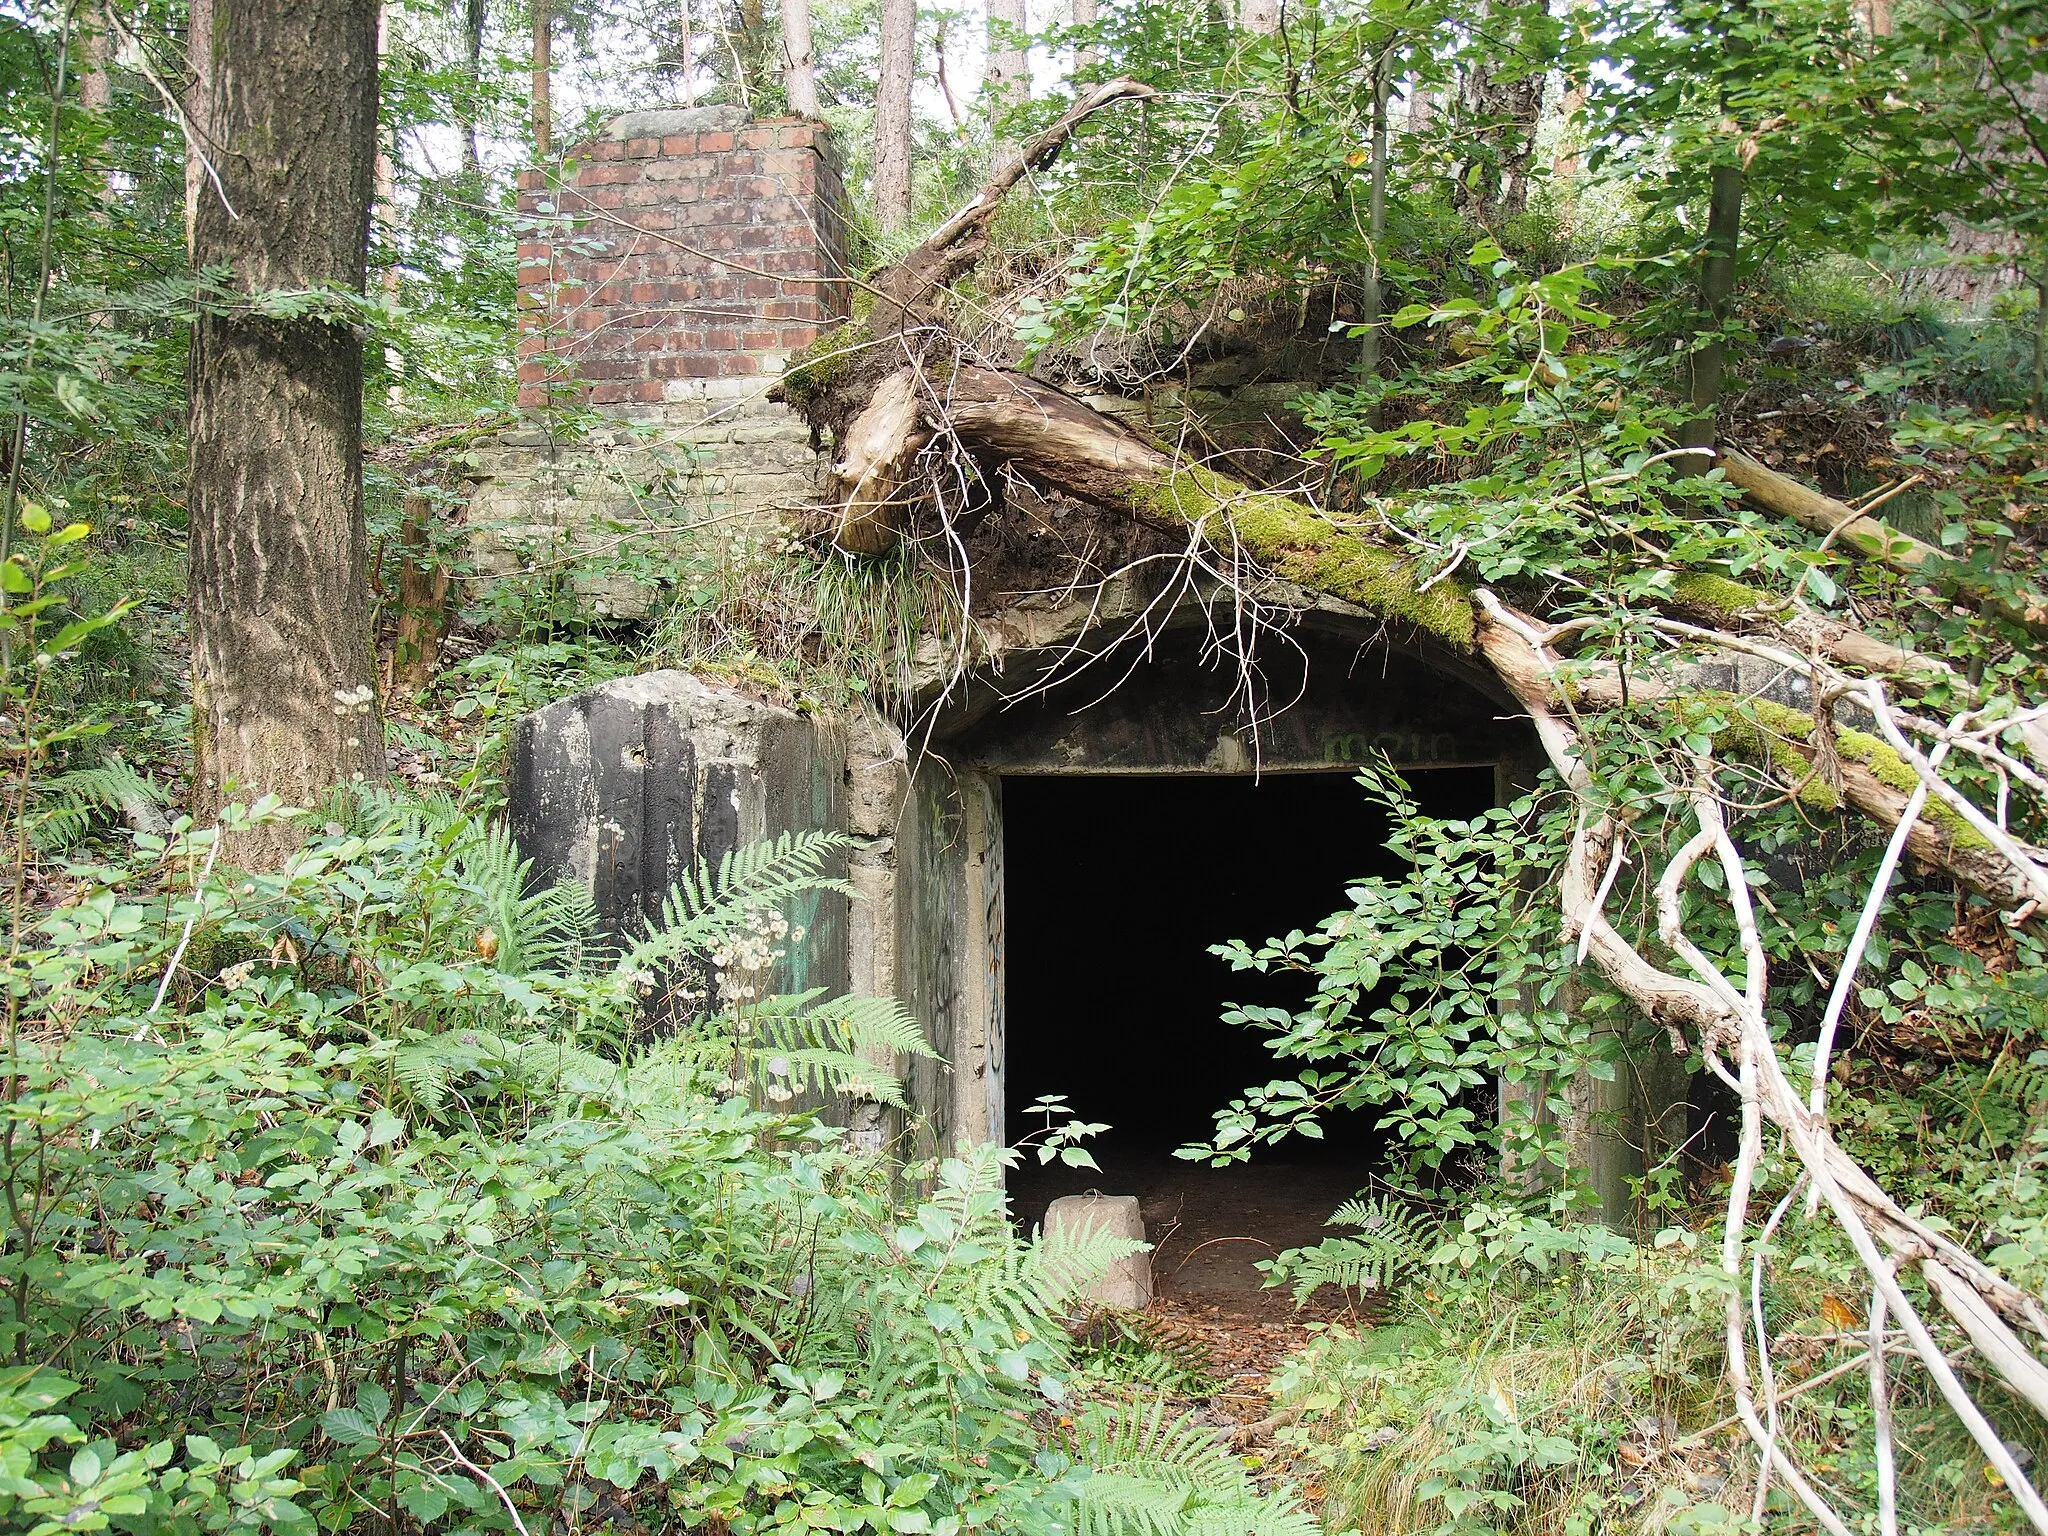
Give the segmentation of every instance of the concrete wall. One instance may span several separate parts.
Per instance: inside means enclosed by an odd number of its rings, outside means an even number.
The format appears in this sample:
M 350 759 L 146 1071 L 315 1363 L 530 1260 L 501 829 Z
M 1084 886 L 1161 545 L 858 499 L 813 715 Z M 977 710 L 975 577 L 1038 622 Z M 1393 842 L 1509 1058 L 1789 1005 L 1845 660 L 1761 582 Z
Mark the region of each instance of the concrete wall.
M 791 831 L 844 828 L 846 741 L 843 725 L 830 717 L 798 715 L 687 673 L 660 671 L 605 684 L 551 704 L 521 721 L 514 735 L 509 811 L 515 840 L 542 882 L 574 880 L 588 888 L 610 931 L 621 936 L 635 935 L 656 919 L 668 890 L 699 861 L 711 869 L 736 849 Z M 812 893 L 790 917 L 806 929 L 805 942 L 791 945 L 775 980 L 780 989 L 847 991 L 847 899 L 834 893 Z
M 920 1022 L 941 1059 L 891 1063 L 907 1079 L 910 1114 L 856 1107 L 849 1128 L 862 1145 L 897 1147 L 910 1161 L 1029 1130 L 1005 1123 L 1003 775 L 1036 772 L 1246 772 L 1250 761 L 1231 755 L 1236 724 L 1217 698 L 1231 684 L 1167 644 L 1106 703 L 1085 709 L 1060 694 L 1006 714 L 969 705 L 938 721 L 936 753 L 912 753 L 897 730 L 873 715 L 796 714 L 687 673 L 661 672 L 603 685 L 528 716 L 515 735 L 512 799 L 514 832 L 545 878 L 575 878 L 591 888 L 608 921 L 623 931 L 647 920 L 688 864 L 789 829 L 844 828 L 855 840 L 844 869 L 858 899 L 814 898 L 779 985 L 896 996 Z M 1532 771 L 1524 730 L 1484 696 L 1380 650 L 1334 665 L 1324 638 L 1305 637 L 1316 682 L 1266 740 L 1282 766 L 1326 768 L 1382 749 L 1412 763 L 1495 761 L 1505 794 L 1526 783 Z M 1575 1082 L 1565 1133 L 1612 1221 L 1627 1225 L 1646 1146 L 1661 1154 L 1683 1138 L 1683 1070 L 1653 1042 L 1632 1054 L 1617 1083 Z

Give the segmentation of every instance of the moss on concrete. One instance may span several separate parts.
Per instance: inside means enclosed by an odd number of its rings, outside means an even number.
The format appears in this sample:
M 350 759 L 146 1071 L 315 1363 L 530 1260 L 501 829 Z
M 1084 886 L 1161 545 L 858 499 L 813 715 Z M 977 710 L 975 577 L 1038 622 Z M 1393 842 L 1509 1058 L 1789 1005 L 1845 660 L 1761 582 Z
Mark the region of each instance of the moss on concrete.
M 850 322 L 820 333 L 809 345 L 792 354 L 776 387 L 782 398 L 800 411 L 850 375 L 857 361 L 867 350 L 871 338 L 864 326 Z
M 1288 580 L 1393 619 L 1410 622 L 1468 650 L 1475 644 L 1475 622 L 1467 589 L 1452 580 L 1439 581 L 1425 591 L 1419 589 L 1427 574 L 1399 553 L 1342 530 L 1302 503 L 1280 495 L 1256 491 L 1196 465 L 1126 493 L 1137 515 L 1199 522 L 1221 520 L 1267 569 Z

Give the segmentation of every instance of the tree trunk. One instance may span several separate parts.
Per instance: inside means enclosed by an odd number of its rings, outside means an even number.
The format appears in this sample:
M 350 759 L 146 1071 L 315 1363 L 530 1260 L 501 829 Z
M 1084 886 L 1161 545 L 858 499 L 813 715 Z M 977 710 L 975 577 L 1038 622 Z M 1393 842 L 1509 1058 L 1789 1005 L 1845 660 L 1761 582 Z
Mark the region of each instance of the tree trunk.
M 1091 44 L 1083 44 L 1075 49 L 1073 75 L 1083 79 L 1100 67 L 1101 59 L 1100 49 Z M 1071 22 L 1076 28 L 1096 26 L 1099 21 L 1099 0 L 1071 0 Z
M 87 112 L 105 112 L 111 104 L 112 94 L 110 66 L 112 53 L 112 34 L 104 4 L 93 3 L 83 7 L 81 47 L 84 65 L 80 78 L 80 104 Z
M 1702 317 L 1707 327 L 1717 330 L 1726 323 L 1735 287 L 1740 217 L 1745 177 L 1740 167 L 1718 164 L 1712 168 L 1709 213 L 1700 288 Z M 1694 415 L 1680 431 L 1681 446 L 1711 449 L 1716 439 L 1716 416 L 1721 397 L 1726 345 L 1718 338 L 1688 353 L 1688 387 Z M 1687 456 L 1678 462 L 1691 473 L 1704 473 L 1712 465 L 1708 455 Z
M 112 84 L 111 67 L 114 41 L 111 18 L 104 3 L 94 0 L 81 9 L 83 71 L 79 79 L 79 104 L 87 113 L 97 114 L 108 111 L 112 103 Z M 98 173 L 99 191 L 103 202 L 111 203 L 116 193 L 112 169 L 102 166 Z M 92 217 L 103 222 L 104 212 L 96 211 Z
M 463 174 L 472 180 L 482 175 L 476 118 L 476 102 L 482 88 L 481 64 L 486 18 L 485 0 L 463 0 L 463 36 L 467 69 L 467 92 L 461 100 L 457 115 L 462 141 L 461 149 Z
M 1028 26 L 1025 0 L 987 0 L 988 64 L 985 82 L 992 122 L 995 161 L 1001 165 L 1016 154 L 1016 144 L 1003 133 L 1001 125 L 1009 113 L 1030 99 L 1029 63 L 1023 40 Z
M 1541 68 L 1497 69 L 1495 58 L 1513 58 L 1515 43 L 1524 30 L 1520 7 L 1540 5 L 1542 0 L 1490 0 L 1485 9 L 1489 56 L 1467 64 L 1461 72 L 1458 104 L 1473 146 L 1472 155 L 1461 163 L 1453 191 L 1455 205 L 1484 225 L 1521 213 L 1526 206 L 1529 168 L 1546 78 Z
M 400 537 L 397 619 L 387 688 L 394 685 L 416 693 L 433 681 L 448 627 L 452 573 L 436 556 L 431 543 L 432 504 L 426 496 L 406 496 Z
M 815 59 L 809 0 L 781 0 L 780 16 L 783 45 L 785 90 L 792 113 L 807 119 L 816 119 L 821 115 L 817 89 Z
M 1367 230 L 1370 248 L 1363 285 L 1361 318 L 1364 331 L 1358 364 L 1359 375 L 1369 380 L 1378 378 L 1382 346 L 1383 295 L 1382 290 L 1382 245 L 1385 237 L 1388 166 L 1388 115 L 1391 80 L 1392 43 L 1381 51 L 1374 68 L 1369 202 Z M 1368 407 L 1369 426 L 1378 431 L 1383 411 L 1377 398 Z
M 909 222 L 911 203 L 911 103 L 914 69 L 916 21 L 916 0 L 881 0 L 880 65 L 877 89 L 873 182 L 876 219 L 884 233 L 898 231 Z
M 195 815 L 212 816 L 223 803 L 274 795 L 290 805 L 312 806 L 337 785 L 382 778 L 384 759 L 375 695 L 362 499 L 361 427 L 362 346 L 349 311 L 338 302 L 294 318 L 266 318 L 249 308 L 202 307 L 193 331 L 190 391 L 190 588 L 195 746 Z M 234 290 L 253 297 L 277 290 L 363 292 L 377 104 L 375 0 L 226 0 L 218 14 L 211 135 L 226 195 L 199 199 L 194 254 L 200 265 L 230 263 Z M 276 864 L 297 841 L 290 828 L 270 825 L 238 837 L 233 853 L 246 864 Z
M 731 39 L 737 82 L 743 104 L 751 115 L 763 115 L 761 104 L 771 72 L 769 66 L 770 54 L 764 0 L 737 0 L 737 43 Z
M 209 125 L 211 121 L 214 71 L 213 21 L 214 0 L 189 0 L 186 46 L 188 80 L 182 107 L 185 123 L 184 192 L 185 235 L 188 253 L 195 251 L 195 225 L 201 191 L 207 180 L 207 164 L 212 154 Z
M 536 159 L 542 161 L 549 159 L 552 153 L 551 76 L 551 38 L 552 14 L 549 0 L 533 0 L 532 124 Z

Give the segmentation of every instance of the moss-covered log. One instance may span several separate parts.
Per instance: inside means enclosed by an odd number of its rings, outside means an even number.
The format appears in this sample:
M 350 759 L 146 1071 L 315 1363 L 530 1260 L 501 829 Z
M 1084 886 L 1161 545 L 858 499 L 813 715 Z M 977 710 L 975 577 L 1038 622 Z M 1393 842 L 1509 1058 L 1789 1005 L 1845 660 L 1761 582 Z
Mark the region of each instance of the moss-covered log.
M 1051 387 L 1010 372 L 962 366 L 955 371 L 938 409 L 947 425 L 975 450 L 1001 458 L 1037 484 L 1096 505 L 1122 509 L 1150 525 L 1180 531 L 1198 527 L 1217 545 L 1240 547 L 1270 573 L 1394 620 L 1405 621 L 1468 650 L 1474 645 L 1474 620 L 1468 591 L 1449 579 L 1430 582 L 1431 572 L 1406 554 L 1345 531 L 1304 502 L 1246 486 L 1197 464 L 1188 464 L 1109 418 Z

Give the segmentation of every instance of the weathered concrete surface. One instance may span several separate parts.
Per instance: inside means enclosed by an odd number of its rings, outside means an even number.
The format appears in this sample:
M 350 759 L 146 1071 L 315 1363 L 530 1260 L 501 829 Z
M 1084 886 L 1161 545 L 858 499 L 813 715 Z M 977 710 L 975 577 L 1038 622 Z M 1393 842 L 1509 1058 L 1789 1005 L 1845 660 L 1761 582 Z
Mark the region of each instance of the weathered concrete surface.
M 513 835 L 541 881 L 575 880 L 587 888 L 613 934 L 636 934 L 657 919 L 666 893 L 697 862 L 711 868 L 732 851 L 789 831 L 845 828 L 845 731 L 836 718 L 798 715 L 689 673 L 660 671 L 607 683 L 552 704 L 521 721 L 514 734 L 510 802 Z M 788 916 L 806 931 L 802 942 L 790 942 L 772 983 L 780 990 L 847 989 L 847 902 L 840 894 L 819 891 L 806 898 Z
M 925 1153 L 951 1153 L 962 1143 L 1003 1140 L 1000 803 L 998 781 L 983 776 L 954 776 L 942 761 L 926 758 L 908 785 L 895 839 L 894 901 L 896 995 L 920 1022 L 943 1061 L 913 1064 L 910 1096 L 918 1111 L 917 1148 Z
M 1331 625 L 1299 625 L 1286 642 L 1270 641 L 1262 654 L 1259 711 L 1245 709 L 1241 679 L 1233 663 L 1215 656 L 1204 627 L 1176 626 L 1148 644 L 1118 647 L 1085 671 L 1017 704 L 968 707 L 942 723 L 943 749 L 953 763 L 992 773 L 1236 773 L 1340 768 L 1385 757 L 1404 768 L 1497 763 L 1527 749 L 1526 723 L 1506 717 L 1500 701 L 1451 672 L 1430 667 L 1370 635 Z
M 1065 1196 L 1052 1201 L 1045 1212 L 1044 1231 L 1048 1237 L 1063 1235 L 1076 1236 L 1093 1232 L 1144 1243 L 1145 1232 L 1137 1196 L 1111 1196 L 1092 1191 L 1084 1194 Z M 1085 1294 L 1085 1299 L 1106 1307 L 1136 1311 L 1149 1305 L 1154 1295 L 1150 1255 L 1142 1251 L 1116 1260 Z

